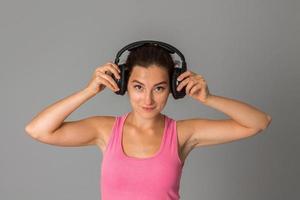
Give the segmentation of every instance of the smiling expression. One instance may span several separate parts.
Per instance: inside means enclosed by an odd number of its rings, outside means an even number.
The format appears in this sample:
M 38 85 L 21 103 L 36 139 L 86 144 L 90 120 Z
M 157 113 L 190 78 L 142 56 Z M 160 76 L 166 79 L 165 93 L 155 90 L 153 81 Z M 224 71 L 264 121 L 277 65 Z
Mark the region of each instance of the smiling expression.
M 143 113 L 151 113 L 156 114 L 160 113 L 163 109 L 167 101 L 168 97 L 170 93 L 169 84 L 169 79 L 167 69 L 153 65 L 152 65 L 147 68 L 139 66 L 133 67 L 131 74 L 128 81 L 127 89 L 130 102 L 132 107 L 136 112 Z

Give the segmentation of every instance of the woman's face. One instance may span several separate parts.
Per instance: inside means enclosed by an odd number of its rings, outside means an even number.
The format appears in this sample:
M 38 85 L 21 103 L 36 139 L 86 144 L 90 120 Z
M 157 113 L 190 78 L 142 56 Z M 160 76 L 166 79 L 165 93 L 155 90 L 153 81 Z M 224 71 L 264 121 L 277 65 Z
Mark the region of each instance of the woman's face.
M 151 65 L 151 66 L 147 68 L 141 67 L 137 65 L 133 67 L 131 74 L 128 81 L 127 90 L 130 102 L 132 107 L 134 111 L 142 115 L 147 116 L 154 116 L 160 113 L 163 109 L 167 101 L 168 97 L 170 93 L 169 78 L 168 74 L 167 69 L 159 67 L 155 65 Z

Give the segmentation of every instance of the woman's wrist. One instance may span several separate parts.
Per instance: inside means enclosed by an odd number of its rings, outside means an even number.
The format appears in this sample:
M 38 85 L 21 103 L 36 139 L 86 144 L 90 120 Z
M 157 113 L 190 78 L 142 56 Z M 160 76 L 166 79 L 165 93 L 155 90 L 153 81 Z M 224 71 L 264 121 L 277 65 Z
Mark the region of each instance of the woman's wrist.
M 205 102 L 203 102 L 204 105 L 208 105 L 210 102 L 214 97 L 214 95 L 210 94 L 209 94 Z
M 94 91 L 87 87 L 83 89 L 82 92 L 87 95 L 91 97 L 95 96 L 95 95 L 98 93 Z

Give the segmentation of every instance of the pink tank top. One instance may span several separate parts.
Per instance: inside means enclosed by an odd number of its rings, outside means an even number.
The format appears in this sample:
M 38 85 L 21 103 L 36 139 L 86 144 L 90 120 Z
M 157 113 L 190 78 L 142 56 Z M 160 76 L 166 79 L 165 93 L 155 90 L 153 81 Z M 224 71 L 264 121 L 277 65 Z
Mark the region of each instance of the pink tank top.
M 103 157 L 101 167 L 100 190 L 101 190 L 101 200 L 180 200 L 179 189 L 182 171 L 184 164 L 180 159 L 178 152 L 178 148 L 176 126 L 176 121 L 173 119 L 165 115 L 165 123 L 163 135 L 159 150 L 153 156 L 145 158 L 130 157 L 125 154 L 122 147 L 122 141 L 121 139 L 124 122 L 129 113 L 116 117 L 110 138 L 105 151 L 103 153 Z

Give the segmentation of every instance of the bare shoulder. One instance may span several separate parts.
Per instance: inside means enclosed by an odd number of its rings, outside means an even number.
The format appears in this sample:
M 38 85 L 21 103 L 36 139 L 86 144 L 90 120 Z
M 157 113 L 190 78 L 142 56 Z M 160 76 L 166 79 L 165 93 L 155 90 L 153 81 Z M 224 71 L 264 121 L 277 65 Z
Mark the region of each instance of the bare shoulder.
M 115 122 L 116 118 L 115 116 L 94 116 L 94 120 L 93 120 L 97 128 L 98 136 L 97 142 L 97 146 L 102 150 L 104 150 L 109 139 L 110 135 L 112 131 L 113 126 Z

